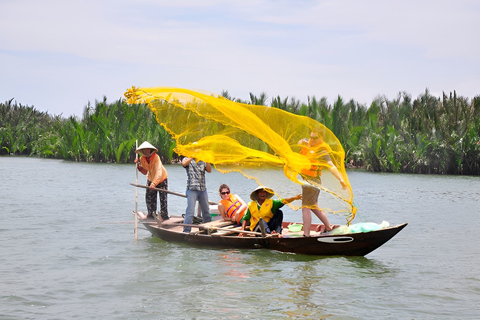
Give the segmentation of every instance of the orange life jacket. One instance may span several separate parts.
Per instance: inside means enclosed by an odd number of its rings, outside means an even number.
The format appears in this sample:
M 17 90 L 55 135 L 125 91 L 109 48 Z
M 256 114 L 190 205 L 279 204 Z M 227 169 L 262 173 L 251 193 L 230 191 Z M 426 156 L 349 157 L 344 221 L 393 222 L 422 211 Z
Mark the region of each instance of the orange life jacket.
M 300 152 L 300 154 L 307 156 L 310 160 L 310 162 L 314 162 L 312 160 L 318 158 L 318 153 L 328 150 L 321 144 L 313 146 L 312 145 L 311 141 L 309 138 L 308 145 L 302 148 Z M 301 170 L 301 174 L 307 175 L 311 177 L 316 177 L 321 175 L 321 169 L 323 168 L 316 165 L 310 165 L 312 166 L 308 169 L 303 169 Z
M 223 198 L 220 202 L 221 203 L 222 203 L 225 209 L 225 213 L 229 218 L 234 219 L 239 225 L 241 219 L 245 213 L 246 209 L 240 212 L 239 210 L 242 204 L 241 203 L 233 194 L 230 194 L 229 198 L 224 200 Z

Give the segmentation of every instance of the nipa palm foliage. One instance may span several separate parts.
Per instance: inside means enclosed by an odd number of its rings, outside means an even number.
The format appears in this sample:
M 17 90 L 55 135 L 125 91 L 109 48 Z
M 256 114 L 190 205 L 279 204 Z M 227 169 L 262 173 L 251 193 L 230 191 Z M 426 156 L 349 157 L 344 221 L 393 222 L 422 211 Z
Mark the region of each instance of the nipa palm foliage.
M 270 106 L 301 115 L 310 117 L 326 125 L 339 139 L 345 149 L 346 159 L 371 171 L 386 172 L 457 174 L 480 175 L 480 95 L 470 100 L 459 96 L 454 92 L 440 98 L 432 96 L 427 89 L 415 99 L 401 91 L 395 99 L 390 100 L 383 96 L 376 97 L 368 108 L 352 100 L 346 102 L 339 96 L 333 105 L 328 104 L 326 98 L 308 97 L 307 104 L 293 98 L 274 97 L 271 101 Z M 151 110 L 145 105 L 128 105 L 121 99 L 113 103 L 107 103 L 105 96 L 102 101 L 96 101 L 93 106 L 89 103 L 85 108 L 81 119 L 74 117 L 64 118 L 37 111 L 33 108 L 8 101 L 0 104 L 0 154 L 20 154 L 80 161 L 125 163 L 133 161 L 136 139 L 140 143 L 147 140 L 158 148 L 163 162 L 168 163 L 174 156 L 174 142 L 156 120 Z M 251 93 L 248 100 L 244 101 L 231 97 L 226 90 L 221 95 L 233 101 L 251 104 L 266 104 L 268 99 L 264 92 L 258 97 Z
M 163 161 L 168 162 L 172 159 L 174 143 L 166 132 L 158 125 L 153 114 L 147 106 L 134 107 L 127 105 L 122 99 L 108 105 L 105 96 L 102 102 L 96 101 L 94 107 L 89 103 L 84 109 L 82 120 L 72 116 L 65 119 L 58 116 L 52 116 L 37 111 L 32 107 L 25 107 L 12 102 L 12 100 L 0 105 L 1 120 L 0 124 L 1 154 L 34 155 L 44 157 L 78 161 L 123 163 L 133 161 L 136 139 L 140 143 L 147 140 L 158 148 Z

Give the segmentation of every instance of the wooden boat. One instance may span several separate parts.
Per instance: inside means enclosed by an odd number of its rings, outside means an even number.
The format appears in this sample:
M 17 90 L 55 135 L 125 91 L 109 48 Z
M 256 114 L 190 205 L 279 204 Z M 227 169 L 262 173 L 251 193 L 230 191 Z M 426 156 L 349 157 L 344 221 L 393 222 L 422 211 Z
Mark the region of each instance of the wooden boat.
M 205 224 L 191 225 L 193 231 L 189 233 L 183 233 L 183 218 L 178 216 L 171 216 L 171 218 L 162 223 L 154 220 L 144 220 L 140 221 L 153 235 L 165 241 L 187 243 L 201 247 L 247 249 L 265 249 L 298 254 L 326 256 L 364 256 L 378 248 L 388 241 L 404 228 L 407 223 L 385 228 L 375 231 L 334 235 L 323 233 L 324 225 L 312 224 L 311 237 L 303 237 L 303 231 L 292 231 L 288 228 L 292 223 L 284 222 L 282 238 L 275 235 L 240 230 L 240 227 L 235 227 L 232 223 L 221 220 L 216 220 Z M 238 236 L 243 232 L 245 236 Z

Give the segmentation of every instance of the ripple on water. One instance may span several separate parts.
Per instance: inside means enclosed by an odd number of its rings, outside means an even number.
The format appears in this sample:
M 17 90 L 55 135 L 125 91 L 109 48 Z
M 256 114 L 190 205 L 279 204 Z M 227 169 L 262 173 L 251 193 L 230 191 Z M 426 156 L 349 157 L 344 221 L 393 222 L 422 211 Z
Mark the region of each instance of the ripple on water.
M 311 257 L 261 250 L 212 250 L 165 242 L 151 237 L 147 231 L 140 229 L 138 242 L 133 237 L 132 210 L 134 206 L 134 189 L 128 184 L 136 178 L 130 165 L 85 164 L 24 158 L 0 158 L 0 176 L 5 181 L 18 181 L 29 178 L 32 202 L 25 201 L 21 192 L 9 182 L 0 194 L 0 207 L 9 209 L 0 216 L 0 258 L 0 274 L 2 293 L 0 300 L 0 318 L 17 319 L 194 319 L 253 318 L 252 313 L 267 319 L 476 319 L 479 310 L 474 309 L 480 293 L 478 233 L 478 206 L 480 183 L 478 178 L 381 174 L 373 174 L 356 171 L 350 176 L 359 212 L 355 222 L 380 222 L 384 220 L 394 224 L 409 222 L 408 226 L 392 240 L 365 257 Z M 218 199 L 216 188 L 227 179 L 246 200 L 253 185 L 236 177 L 222 175 L 214 171 L 206 177 L 211 199 Z M 185 172 L 181 166 L 168 166 L 170 190 L 184 192 Z M 185 210 L 184 198 L 168 197 L 171 214 Z M 301 222 L 301 213 L 285 209 L 285 218 Z M 144 192 L 139 192 L 139 210 L 144 210 Z M 335 223 L 344 223 L 345 217 L 330 216 Z M 19 164 L 25 170 L 15 170 Z

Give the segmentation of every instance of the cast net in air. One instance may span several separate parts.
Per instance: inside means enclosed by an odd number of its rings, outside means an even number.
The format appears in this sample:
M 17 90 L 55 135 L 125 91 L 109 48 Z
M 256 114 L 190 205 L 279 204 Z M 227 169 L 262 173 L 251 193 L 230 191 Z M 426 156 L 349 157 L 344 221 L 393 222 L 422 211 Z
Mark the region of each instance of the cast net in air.
M 348 223 L 354 218 L 356 209 L 353 205 L 353 193 L 344 166 L 345 154 L 343 148 L 334 134 L 322 124 L 308 117 L 296 115 L 276 108 L 258 105 L 252 105 L 234 102 L 213 93 L 166 87 L 146 88 L 131 87 L 125 94 L 128 103 L 135 104 L 146 103 L 155 114 L 159 124 L 165 128 L 176 142 L 175 152 L 180 155 L 194 158 L 213 164 L 217 170 L 223 173 L 239 172 L 249 179 L 254 179 L 258 185 L 270 186 L 279 198 L 287 198 L 301 192 L 301 185 L 313 186 L 322 190 L 318 200 L 318 207 L 328 213 L 348 215 Z M 301 199 L 288 204 L 294 211 L 302 207 Z M 343 187 L 339 180 L 345 181 Z

